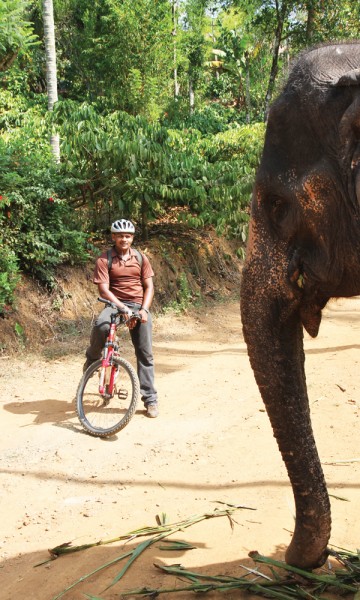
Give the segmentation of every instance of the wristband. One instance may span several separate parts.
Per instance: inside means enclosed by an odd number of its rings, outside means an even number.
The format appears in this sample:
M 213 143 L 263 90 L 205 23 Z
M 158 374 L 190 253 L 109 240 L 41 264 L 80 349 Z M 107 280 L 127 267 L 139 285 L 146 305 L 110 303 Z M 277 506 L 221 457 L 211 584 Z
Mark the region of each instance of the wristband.
M 142 306 L 140 310 L 144 310 L 147 314 L 149 314 L 149 310 L 147 308 L 143 307 Z

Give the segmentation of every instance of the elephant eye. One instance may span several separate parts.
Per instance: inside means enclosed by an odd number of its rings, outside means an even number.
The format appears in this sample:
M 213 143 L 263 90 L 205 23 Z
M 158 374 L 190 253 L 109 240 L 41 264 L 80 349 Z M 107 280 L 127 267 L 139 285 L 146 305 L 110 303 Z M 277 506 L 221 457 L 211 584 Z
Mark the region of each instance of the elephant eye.
M 274 225 L 281 224 L 288 214 L 289 210 L 289 205 L 287 201 L 283 198 L 279 196 L 271 196 L 268 200 L 270 211 L 270 217 Z

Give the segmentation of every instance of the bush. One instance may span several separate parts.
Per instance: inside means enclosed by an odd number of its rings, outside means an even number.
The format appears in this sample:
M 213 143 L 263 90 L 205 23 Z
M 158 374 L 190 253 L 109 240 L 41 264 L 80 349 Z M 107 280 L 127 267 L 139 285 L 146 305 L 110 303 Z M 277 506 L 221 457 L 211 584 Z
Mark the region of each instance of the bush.
M 55 286 L 55 268 L 64 262 L 73 264 L 85 261 L 89 256 L 86 245 L 86 237 L 79 226 L 76 216 L 62 195 L 66 193 L 63 180 L 57 167 L 54 163 L 47 144 L 42 140 L 29 136 L 24 128 L 22 137 L 15 132 L 10 141 L 0 138 L 0 223 L 2 227 L 2 237 L 4 272 L 6 276 L 1 279 L 2 294 L 5 302 L 12 302 L 12 293 L 16 284 L 16 274 L 19 270 L 32 275 L 49 289 Z
M 227 131 L 219 133 L 215 136 L 211 136 L 211 138 L 204 138 L 198 145 L 199 149 L 206 158 L 211 162 L 224 161 L 236 159 L 242 162 L 243 166 L 247 165 L 249 169 L 256 169 L 258 165 L 261 151 L 264 143 L 265 128 L 265 124 L 261 123 L 250 125 L 244 125 L 240 127 L 228 129 Z
M 14 301 L 14 292 L 19 279 L 19 270 L 15 253 L 5 245 L 4 245 L 2 240 L 0 237 L 0 314 L 4 313 L 8 305 L 12 305 Z
M 189 203 L 191 214 L 184 214 L 183 217 L 191 226 L 200 227 L 210 224 L 215 226 L 218 233 L 238 238 L 244 243 L 247 237 L 249 214 L 249 205 L 256 171 L 259 161 L 263 143 L 265 128 L 264 124 L 256 124 L 251 126 L 243 126 L 210 136 L 205 136 L 195 141 L 191 150 L 195 156 L 202 157 L 202 177 L 205 194 L 202 198 L 197 198 Z
M 226 131 L 229 127 L 233 126 L 241 125 L 243 120 L 240 114 L 233 109 L 225 107 L 220 104 L 214 103 L 203 106 L 205 107 L 195 111 L 192 115 L 188 115 L 188 107 L 183 107 L 187 110 L 182 110 L 182 107 L 176 106 L 177 111 L 173 110 L 169 110 L 162 122 L 165 127 L 180 129 L 195 129 L 199 131 L 204 135 L 211 135 Z

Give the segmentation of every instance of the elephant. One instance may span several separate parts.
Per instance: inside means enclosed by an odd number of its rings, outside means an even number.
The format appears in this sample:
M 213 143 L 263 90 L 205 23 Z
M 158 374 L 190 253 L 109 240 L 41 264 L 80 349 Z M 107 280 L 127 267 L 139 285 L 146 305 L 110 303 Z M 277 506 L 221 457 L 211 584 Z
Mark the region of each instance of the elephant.
M 360 39 L 347 42 L 330 43 L 307 49 L 295 59 L 284 87 L 270 108 L 267 121 L 264 144 L 254 182 L 247 247 L 241 282 L 240 302 L 243 332 L 251 366 L 291 483 L 295 505 L 295 526 L 291 541 L 285 553 L 285 561 L 290 565 L 309 570 L 322 566 L 329 555 L 328 545 L 331 532 L 331 512 L 329 498 L 312 428 L 305 374 L 304 329 L 314 338 L 318 335 L 323 309 L 330 299 L 357 296 L 360 292 Z

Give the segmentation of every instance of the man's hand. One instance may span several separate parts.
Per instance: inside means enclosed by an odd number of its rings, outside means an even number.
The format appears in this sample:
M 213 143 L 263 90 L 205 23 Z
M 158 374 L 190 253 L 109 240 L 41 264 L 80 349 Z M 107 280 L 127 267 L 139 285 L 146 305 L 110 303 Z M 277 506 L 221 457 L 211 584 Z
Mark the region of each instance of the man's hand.
M 139 311 L 139 316 L 141 317 L 141 321 L 142 323 L 146 323 L 148 320 L 148 310 L 141 308 Z
M 126 314 L 126 324 L 130 330 L 134 328 L 136 325 L 138 321 L 138 315 L 132 312 Z

